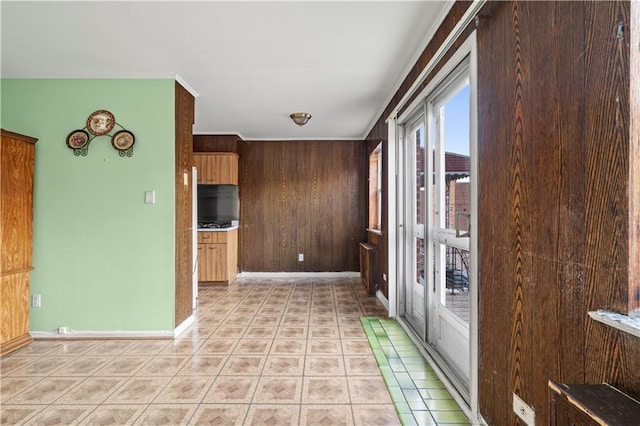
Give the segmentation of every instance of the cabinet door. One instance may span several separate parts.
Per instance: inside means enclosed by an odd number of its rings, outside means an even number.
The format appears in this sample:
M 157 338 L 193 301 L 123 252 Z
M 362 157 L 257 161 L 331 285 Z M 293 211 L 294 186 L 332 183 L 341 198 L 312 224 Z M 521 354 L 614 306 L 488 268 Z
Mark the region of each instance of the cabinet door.
M 227 244 L 209 244 L 211 252 L 212 250 L 213 262 L 213 277 L 212 281 L 228 281 L 227 266 Z
M 193 155 L 194 159 L 194 164 L 198 171 L 198 182 L 206 184 L 229 184 L 238 185 L 238 156 L 234 153 L 197 153 Z
M 0 204 L 0 232 L 2 249 L 0 253 L 0 272 L 7 273 L 27 270 L 32 268 L 32 233 L 33 199 L 33 178 L 35 145 L 9 135 L 3 129 L 0 150 L 0 171 L 3 175 L 0 179 L 0 195 L 2 200 Z
M 0 353 L 4 354 L 14 348 L 5 346 L 22 338 L 28 344 L 30 340 L 29 333 L 29 271 L 17 273 L 0 276 L 0 289 L 2 296 L 2 302 L 0 305 L 0 316 L 2 320 L 0 328 L 0 343 L 2 346 Z
M 198 281 L 228 281 L 227 266 L 227 244 L 198 244 Z
M 211 281 L 212 271 L 213 259 L 209 258 L 211 253 L 208 249 L 209 244 L 198 244 L 198 281 Z

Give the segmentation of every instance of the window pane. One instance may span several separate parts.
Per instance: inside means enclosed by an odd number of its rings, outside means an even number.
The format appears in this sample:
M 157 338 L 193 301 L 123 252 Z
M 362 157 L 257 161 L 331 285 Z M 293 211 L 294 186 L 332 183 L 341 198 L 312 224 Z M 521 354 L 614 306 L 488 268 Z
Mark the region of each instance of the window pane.
M 469 288 L 470 260 L 469 251 L 449 246 L 446 246 L 446 272 L 443 292 L 444 296 L 444 303 L 447 309 L 455 314 L 468 324 L 470 315 L 469 302 Z

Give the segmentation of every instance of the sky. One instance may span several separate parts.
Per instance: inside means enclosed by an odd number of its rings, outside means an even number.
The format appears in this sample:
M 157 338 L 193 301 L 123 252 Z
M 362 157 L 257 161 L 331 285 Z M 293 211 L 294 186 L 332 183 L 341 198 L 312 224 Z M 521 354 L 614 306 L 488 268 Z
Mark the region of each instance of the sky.
M 470 111 L 470 86 L 467 85 L 457 94 L 453 98 L 449 100 L 445 106 L 445 151 L 450 152 L 469 155 L 469 133 L 470 119 L 469 115 Z

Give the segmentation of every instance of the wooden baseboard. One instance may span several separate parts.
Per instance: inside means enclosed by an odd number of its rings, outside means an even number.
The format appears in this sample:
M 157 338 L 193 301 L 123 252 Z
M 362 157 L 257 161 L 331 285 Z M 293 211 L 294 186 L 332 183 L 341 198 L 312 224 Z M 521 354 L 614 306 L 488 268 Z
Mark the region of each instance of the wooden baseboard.
M 3 356 L 7 354 L 23 347 L 33 342 L 32 336 L 28 333 L 5 343 L 0 344 L 0 356 Z

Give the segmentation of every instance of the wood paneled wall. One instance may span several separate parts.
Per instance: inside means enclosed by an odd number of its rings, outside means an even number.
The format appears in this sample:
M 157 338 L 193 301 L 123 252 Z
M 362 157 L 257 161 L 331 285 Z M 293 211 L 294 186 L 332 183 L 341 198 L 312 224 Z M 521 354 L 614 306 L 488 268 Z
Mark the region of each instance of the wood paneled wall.
M 548 420 L 547 383 L 549 379 L 570 383 L 598 383 L 606 381 L 638 397 L 640 393 L 640 339 L 590 320 L 586 312 L 602 307 L 626 312 L 628 280 L 629 84 L 629 37 L 616 37 L 619 21 L 629 30 L 629 2 L 555 2 L 496 2 L 481 19 L 478 30 L 479 175 L 480 405 L 482 415 L 491 424 L 514 424 L 516 420 L 511 408 L 512 393 L 516 393 L 533 406 L 542 425 Z
M 639 29 L 638 17 L 630 21 L 629 2 L 492 2 L 481 11 L 477 29 L 478 51 L 479 212 L 480 412 L 489 425 L 519 424 L 512 410 L 512 393 L 516 393 L 535 408 L 537 424 L 548 424 L 547 380 L 580 383 L 609 382 L 635 397 L 640 397 L 640 339 L 590 320 L 587 311 L 605 307 L 625 312 L 630 303 L 628 292 L 629 268 L 637 259 L 630 259 L 629 192 L 637 193 L 637 188 L 629 188 L 630 147 L 629 74 L 629 36 Z M 369 154 L 379 140 L 384 140 L 383 155 L 388 153 L 386 117 L 469 5 L 458 1 L 367 138 Z M 388 222 L 383 213 L 383 250 L 386 258 Z M 621 37 L 616 36 L 619 22 L 625 26 Z M 385 182 L 389 179 L 387 164 L 382 165 Z M 383 193 L 384 211 L 389 201 Z
M 194 135 L 193 140 L 193 152 L 233 152 L 239 155 L 243 141 L 238 135 Z
M 193 138 L 192 133 L 194 118 L 195 99 L 189 92 L 176 82 L 175 87 L 175 201 L 176 205 L 175 260 L 175 326 L 177 327 L 192 314 L 192 306 L 193 288 L 192 283 L 193 264 L 192 211 L 192 164 Z M 184 184 L 184 173 L 188 176 L 187 185 Z
M 243 143 L 240 161 L 240 247 L 239 264 L 241 271 L 284 272 L 359 271 L 359 243 L 366 240 L 367 211 L 366 206 L 367 191 L 366 146 L 362 141 L 258 141 Z M 298 253 L 304 253 L 304 262 L 298 262 Z

